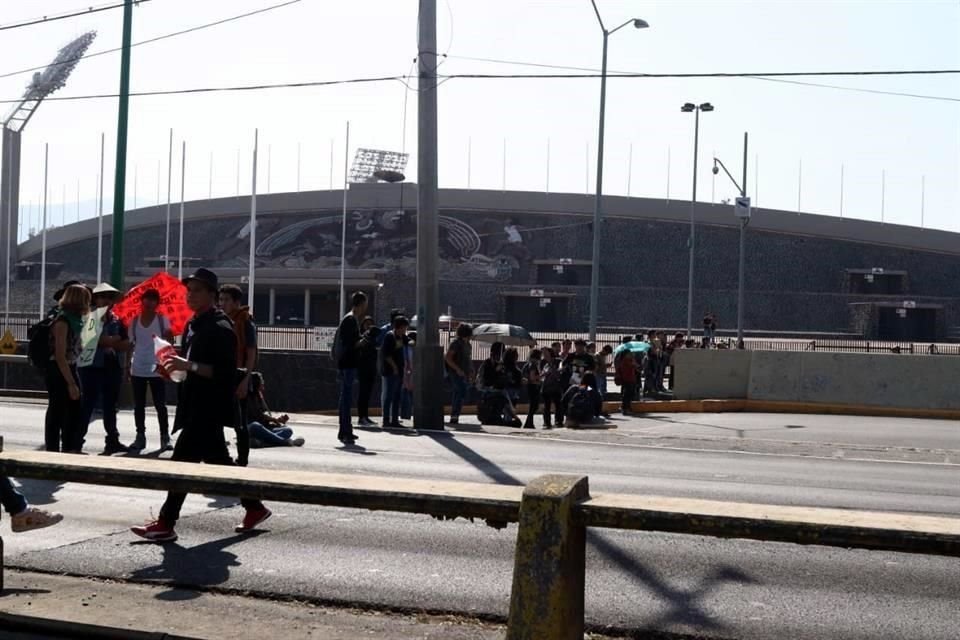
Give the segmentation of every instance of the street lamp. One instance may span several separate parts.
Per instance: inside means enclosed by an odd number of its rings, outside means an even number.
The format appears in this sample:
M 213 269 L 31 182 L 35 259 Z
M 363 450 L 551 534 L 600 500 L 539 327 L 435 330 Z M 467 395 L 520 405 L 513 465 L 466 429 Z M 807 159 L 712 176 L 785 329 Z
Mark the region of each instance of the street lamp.
M 737 348 L 743 348 L 743 319 L 744 297 L 745 261 L 745 239 L 746 229 L 750 220 L 750 206 L 749 199 L 746 194 L 747 182 L 747 161 L 748 135 L 745 131 L 743 149 L 743 172 L 742 183 L 738 184 L 722 161 L 715 157 L 713 159 L 714 163 L 713 170 L 714 175 L 719 174 L 719 168 L 722 168 L 724 172 L 741 194 L 735 209 L 735 213 L 740 218 L 738 281 L 737 332 Z
M 690 211 L 690 234 L 688 242 L 689 248 L 688 291 L 687 327 L 686 335 L 689 339 L 692 333 L 694 280 L 695 260 L 695 211 L 697 191 L 698 147 L 699 125 L 699 112 L 710 112 L 715 109 L 708 101 L 699 105 L 688 102 L 681 106 L 681 111 L 685 113 L 693 112 L 695 116 L 695 126 L 693 172 L 693 184 Z
M 637 29 L 649 28 L 649 24 L 644 20 L 637 18 L 628 20 L 614 29 L 608 31 L 605 27 L 595 1 L 591 0 L 598 22 L 603 34 L 603 45 L 600 102 L 598 134 L 598 152 L 593 235 L 589 322 L 589 333 L 591 341 L 596 339 L 598 315 L 599 293 L 600 251 L 600 236 L 602 211 L 601 206 L 604 147 L 605 101 L 606 86 L 608 39 L 610 35 L 631 24 Z

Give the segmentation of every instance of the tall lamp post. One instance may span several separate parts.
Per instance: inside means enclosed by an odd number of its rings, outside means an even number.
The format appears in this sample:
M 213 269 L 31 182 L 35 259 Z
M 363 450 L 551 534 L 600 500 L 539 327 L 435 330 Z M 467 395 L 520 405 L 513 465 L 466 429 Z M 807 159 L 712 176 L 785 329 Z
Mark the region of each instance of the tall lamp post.
M 727 168 L 720 159 L 714 157 L 713 175 L 719 174 L 719 168 L 722 168 L 724 172 L 741 194 L 735 206 L 735 212 L 739 220 L 740 229 L 739 236 L 738 294 L 737 319 L 737 348 L 743 348 L 743 321 L 745 266 L 745 241 L 746 229 L 750 220 L 750 201 L 746 194 L 747 182 L 747 166 L 748 135 L 745 131 L 743 149 L 743 169 L 742 182 L 738 184 Z
M 637 29 L 649 28 L 649 24 L 644 20 L 636 18 L 628 20 L 612 30 L 606 30 L 595 0 L 591 0 L 598 22 L 603 34 L 602 67 L 598 135 L 598 155 L 597 166 L 594 216 L 589 319 L 589 333 L 591 341 L 596 339 L 598 317 L 600 258 L 600 238 L 602 211 L 601 206 L 604 151 L 604 135 L 608 42 L 609 36 L 626 26 L 631 24 Z
M 695 211 L 697 192 L 698 148 L 699 124 L 699 112 L 710 112 L 715 109 L 708 101 L 699 105 L 692 103 L 685 103 L 681 108 L 682 113 L 695 113 L 695 126 L 693 168 L 693 184 L 690 211 L 690 234 L 688 242 L 689 250 L 687 321 L 687 327 L 686 334 L 689 339 L 692 333 L 695 260 Z

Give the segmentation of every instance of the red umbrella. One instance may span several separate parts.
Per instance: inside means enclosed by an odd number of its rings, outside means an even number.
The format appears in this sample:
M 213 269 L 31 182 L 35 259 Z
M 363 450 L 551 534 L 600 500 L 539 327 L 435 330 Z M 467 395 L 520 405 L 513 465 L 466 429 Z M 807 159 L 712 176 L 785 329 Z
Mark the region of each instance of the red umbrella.
M 188 321 L 192 317 L 193 313 L 186 304 L 186 288 L 179 279 L 165 272 L 160 272 L 130 289 L 121 301 L 113 307 L 113 311 L 123 323 L 129 326 L 134 318 L 138 317 L 142 310 L 141 298 L 143 293 L 149 289 L 156 289 L 160 295 L 160 301 L 157 311 L 169 320 L 171 330 L 176 335 L 182 334 Z

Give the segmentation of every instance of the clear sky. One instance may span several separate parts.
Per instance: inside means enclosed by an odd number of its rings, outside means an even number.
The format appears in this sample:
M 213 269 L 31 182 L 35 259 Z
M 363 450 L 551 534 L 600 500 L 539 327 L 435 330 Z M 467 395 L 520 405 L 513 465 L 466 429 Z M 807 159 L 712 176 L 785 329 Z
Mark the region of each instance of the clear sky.
M 922 179 L 926 225 L 960 232 L 960 76 L 795 78 L 805 82 L 952 98 L 938 100 L 812 87 L 752 78 L 698 79 L 609 79 L 604 193 L 657 197 L 670 197 L 691 198 L 693 117 L 678 110 L 682 103 L 712 101 L 717 111 L 701 116 L 699 200 L 731 198 L 734 188 L 710 171 L 714 151 L 740 177 L 743 131 L 750 131 L 749 190 L 760 207 L 802 210 L 839 216 L 841 166 L 845 166 L 844 216 L 880 220 L 883 199 L 885 221 L 920 225 Z M 610 37 L 609 70 L 657 73 L 960 69 L 960 3 L 954 0 L 872 1 L 670 1 L 598 0 L 608 28 L 638 16 L 650 22 L 649 30 L 624 29 Z M 351 121 L 350 145 L 412 151 L 407 176 L 416 177 L 416 93 L 393 80 L 385 83 L 131 99 L 127 203 L 132 206 L 135 188 L 140 206 L 156 204 L 159 166 L 160 200 L 166 202 L 168 130 L 175 129 L 174 201 L 180 196 L 180 142 L 187 140 L 186 199 L 205 198 L 210 191 L 210 160 L 213 153 L 213 196 L 236 195 L 238 149 L 241 155 L 241 193 L 249 193 L 253 129 L 259 127 L 261 144 L 259 192 L 297 189 L 297 145 L 301 145 L 301 189 L 327 188 L 330 183 L 330 148 L 334 146 L 333 186 L 343 184 L 344 122 Z M 344 79 L 409 74 L 416 54 L 416 0 L 303 0 L 269 12 L 133 49 L 132 91 Z M 549 140 L 549 190 L 581 193 L 594 190 L 599 83 L 598 79 L 450 79 L 439 88 L 441 187 L 466 187 L 478 188 L 546 190 Z M 602 38 L 589 0 L 439 0 L 438 48 L 447 54 L 439 73 L 536 73 L 562 70 L 463 59 L 478 58 L 599 69 Z M 67 222 L 75 219 L 78 180 L 82 217 L 93 216 L 101 131 L 107 134 L 107 201 L 112 191 L 117 99 L 44 103 L 24 133 L 21 202 L 26 208 L 41 197 L 43 142 L 50 142 L 50 221 L 61 224 L 65 186 Z M 0 32 L 0 74 L 46 64 L 67 41 L 91 28 L 100 33 L 90 51 L 118 47 L 123 12 L 113 11 Z M 134 42 L 277 4 L 283 0 L 151 0 L 134 10 Z M 60 96 L 116 93 L 119 81 L 119 53 L 82 60 Z M 5 2 L 1 24 L 83 8 L 79 0 Z M 0 99 L 16 99 L 31 77 L 29 73 L 0 78 Z

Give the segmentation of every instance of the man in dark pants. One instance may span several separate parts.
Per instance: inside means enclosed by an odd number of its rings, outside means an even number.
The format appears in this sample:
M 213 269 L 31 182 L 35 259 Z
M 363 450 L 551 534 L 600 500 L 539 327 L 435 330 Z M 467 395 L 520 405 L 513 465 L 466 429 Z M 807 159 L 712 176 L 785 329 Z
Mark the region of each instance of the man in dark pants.
M 337 358 L 339 389 L 339 400 L 338 404 L 339 422 L 338 438 L 343 444 L 353 445 L 357 438 L 353 431 L 351 415 L 353 400 L 353 384 L 356 378 L 359 361 L 359 354 L 362 343 L 361 328 L 360 324 L 365 315 L 367 307 L 367 296 L 362 292 L 354 292 L 351 298 L 352 310 L 342 318 L 336 336 L 338 343 L 334 347 Z
M 172 456 L 173 461 L 196 462 L 233 466 L 223 434 L 223 427 L 234 423 L 237 382 L 236 353 L 236 337 L 230 319 L 216 307 L 218 284 L 216 274 L 206 269 L 201 269 L 183 281 L 187 287 L 187 304 L 195 313 L 184 334 L 183 357 L 171 357 L 161 363 L 165 370 L 187 372 L 187 377 L 181 385 L 174 430 L 182 429 Z M 166 542 L 178 539 L 174 527 L 187 494 L 170 492 L 155 522 L 130 529 L 137 535 L 156 542 Z M 246 514 L 243 521 L 235 530 L 242 533 L 251 530 L 271 516 L 271 512 L 258 500 L 242 499 Z
M 80 366 L 79 373 L 83 398 L 83 409 L 80 440 L 81 446 L 99 400 L 101 406 L 105 435 L 104 455 L 129 451 L 127 447 L 120 442 L 117 424 L 117 403 L 123 378 L 123 372 L 120 354 L 131 348 L 127 330 L 119 319 L 109 310 L 120 297 L 120 292 L 107 283 L 102 283 L 93 289 L 93 307 L 98 308 L 108 307 L 103 318 L 103 326 L 92 362 L 87 366 Z
M 237 441 L 237 463 L 241 466 L 246 466 L 249 458 L 250 446 L 250 439 L 247 427 L 250 421 L 246 416 L 247 397 L 251 389 L 251 376 L 256 371 L 258 356 L 257 329 L 250 312 L 249 306 L 243 305 L 243 291 L 238 285 L 229 284 L 219 287 L 219 307 L 230 319 L 237 337 L 236 352 L 236 366 L 246 372 L 236 388 L 237 407 L 238 415 L 234 424 Z

